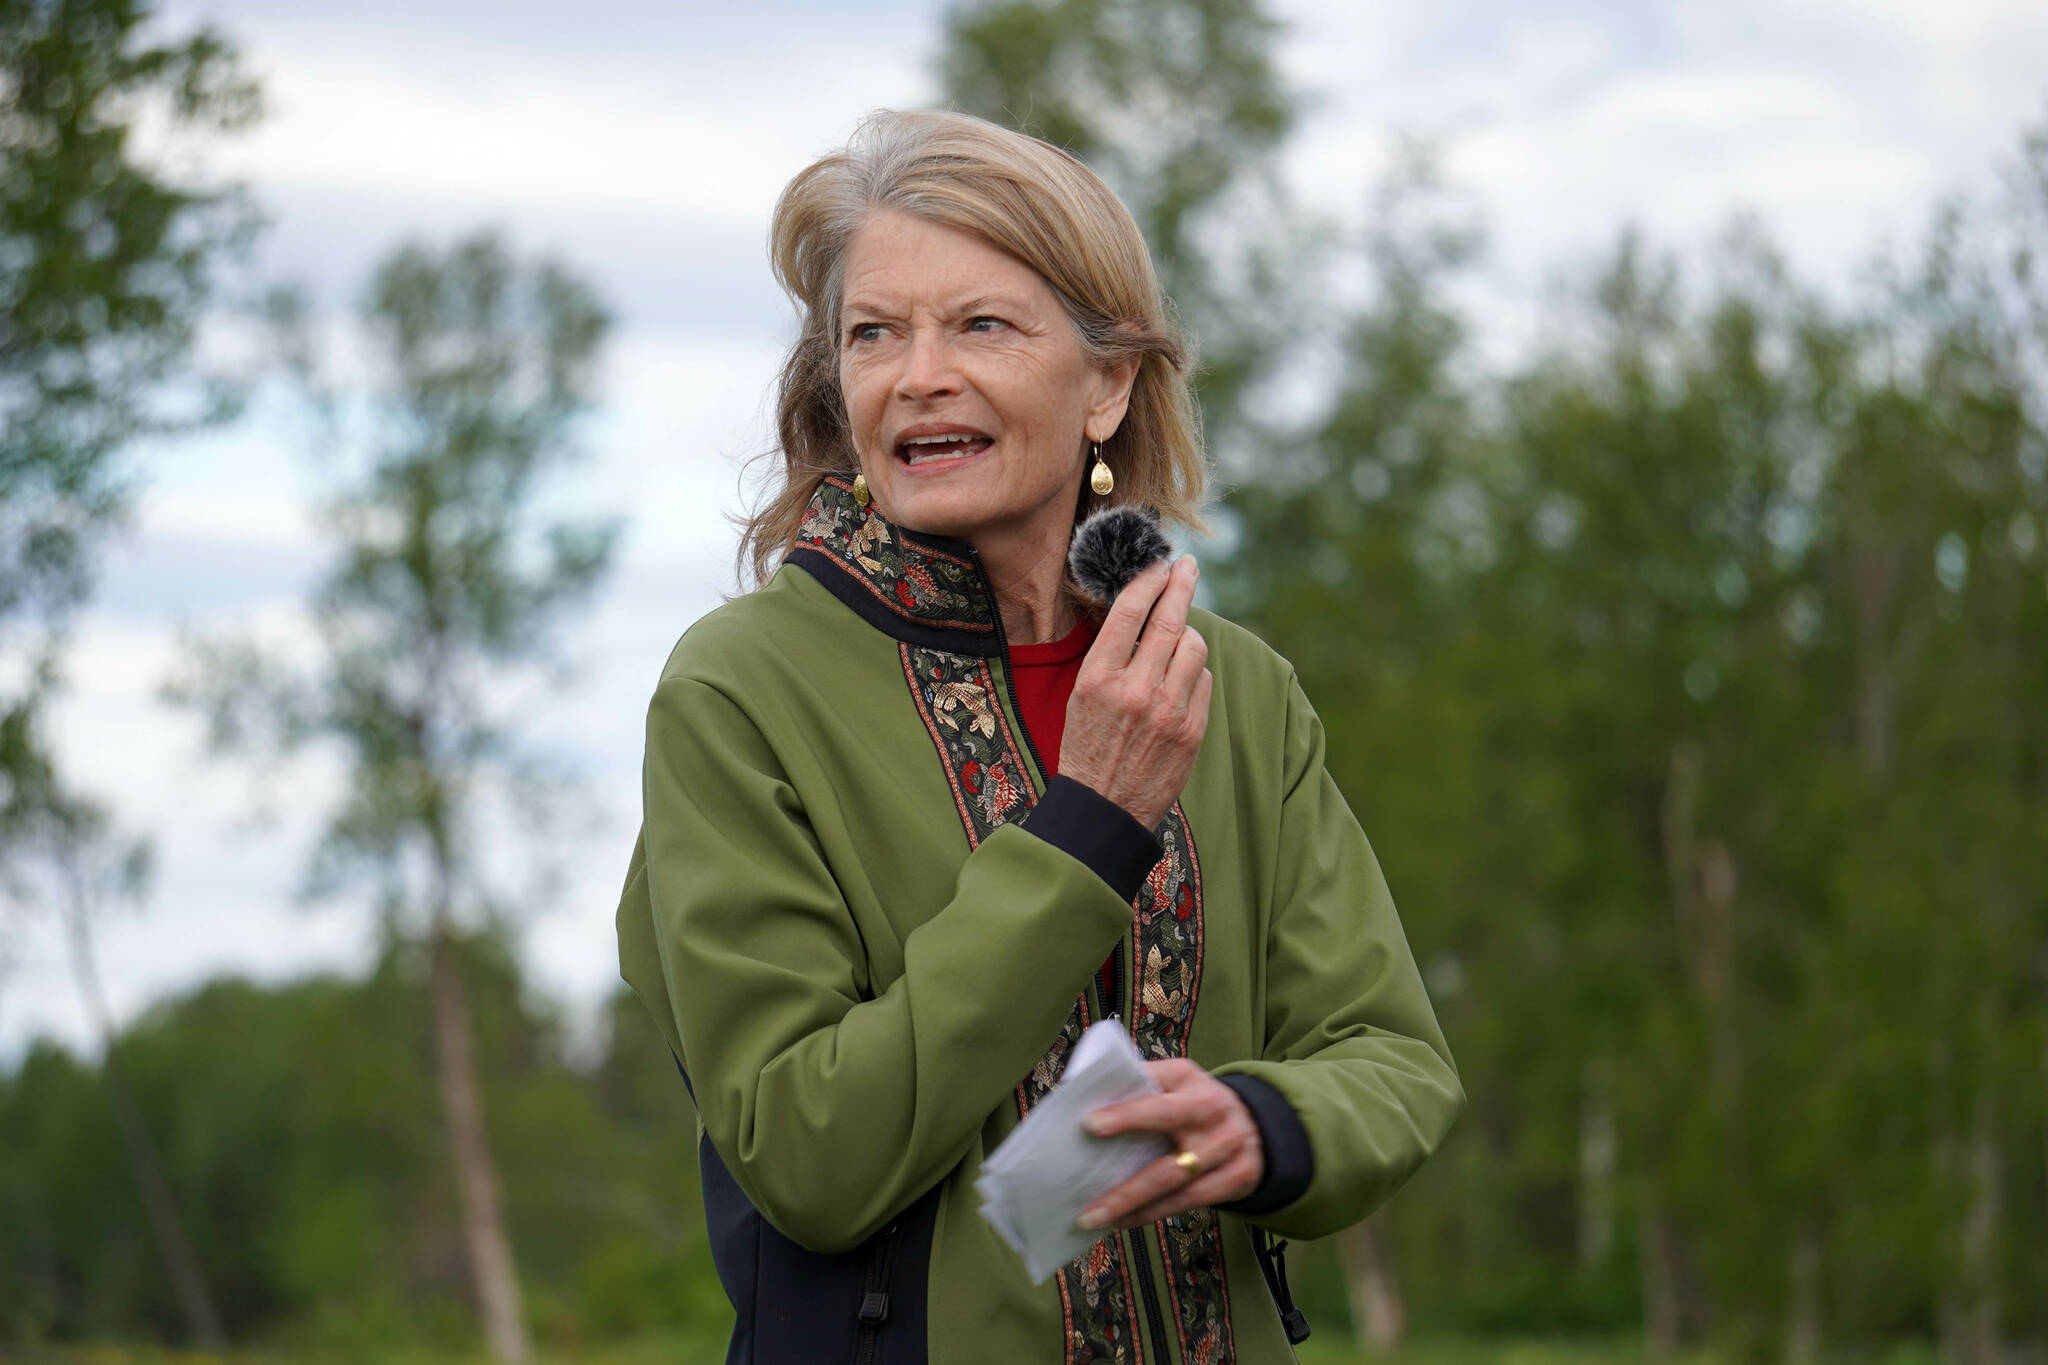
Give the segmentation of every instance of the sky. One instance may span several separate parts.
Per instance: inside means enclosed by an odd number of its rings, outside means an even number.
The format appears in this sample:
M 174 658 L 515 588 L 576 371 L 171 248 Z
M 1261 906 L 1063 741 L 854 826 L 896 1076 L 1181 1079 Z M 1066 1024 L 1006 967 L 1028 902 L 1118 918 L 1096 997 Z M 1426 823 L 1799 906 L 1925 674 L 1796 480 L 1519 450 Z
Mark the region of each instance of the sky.
M 592 281 L 615 317 L 597 410 L 579 434 L 587 460 L 560 504 L 630 517 L 613 574 L 563 637 L 578 669 L 573 689 L 532 712 L 532 738 L 581 777 L 555 852 L 558 884 L 517 922 L 532 981 L 587 1043 L 598 1005 L 617 985 L 613 912 L 637 824 L 641 723 L 660 665 L 680 632 L 730 592 L 742 461 L 770 445 L 767 394 L 793 316 L 768 275 L 766 220 L 782 184 L 874 108 L 929 106 L 944 3 L 932 0 L 863 5 L 827 0 L 368 1 L 324 7 L 265 0 L 181 0 L 159 12 L 166 33 L 213 21 L 239 41 L 270 102 L 258 130 L 207 155 L 208 172 L 246 180 L 272 219 L 257 266 L 267 277 L 303 281 L 331 318 L 349 308 L 376 258 L 408 237 L 441 244 L 482 225 L 502 229 L 520 252 L 554 254 Z M 2036 0 L 1552 0 L 1278 0 L 1282 73 L 1309 103 L 1281 170 L 1302 208 L 1355 226 L 1400 134 L 1436 140 L 1447 179 L 1488 225 L 1490 246 L 1471 296 L 1481 331 L 1497 343 L 1529 331 L 1558 272 L 1582 267 L 1630 223 L 1680 253 L 1697 253 L 1739 210 L 1760 218 L 1804 279 L 1845 290 L 1875 250 L 1913 241 L 1938 195 L 1985 190 L 2026 126 L 2048 118 L 2048 10 Z M 55 741 L 73 780 L 155 845 L 155 879 L 142 904 L 113 910 L 97 931 L 99 968 L 119 1020 L 222 972 L 267 979 L 364 966 L 374 938 L 363 903 L 298 904 L 293 894 L 338 776 L 330 755 L 262 775 L 206 756 L 196 721 L 157 700 L 188 629 L 304 638 L 298 605 L 326 562 L 306 506 L 322 485 L 301 423 L 282 401 L 265 401 L 237 426 L 136 455 L 142 486 L 134 527 L 108 555 L 94 602 L 79 619 Z M 43 1034 L 94 1052 L 60 934 L 32 920 L 0 961 L 0 1065 Z

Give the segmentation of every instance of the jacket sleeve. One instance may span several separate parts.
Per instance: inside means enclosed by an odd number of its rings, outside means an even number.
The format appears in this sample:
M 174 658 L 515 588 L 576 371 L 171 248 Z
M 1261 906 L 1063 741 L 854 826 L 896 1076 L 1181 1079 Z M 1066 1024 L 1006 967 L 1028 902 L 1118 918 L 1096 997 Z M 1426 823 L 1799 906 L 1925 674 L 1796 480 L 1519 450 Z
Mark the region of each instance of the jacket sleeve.
M 1324 765 L 1325 741 L 1321 723 L 1291 671 L 1285 737 L 1285 774 L 1266 950 L 1265 1037 L 1262 1057 L 1214 1067 L 1246 1101 L 1293 1188 L 1275 1192 L 1273 1178 L 1231 1210 L 1284 1236 L 1314 1239 L 1361 1220 L 1399 1188 L 1435 1149 L 1464 1105 L 1464 1093 L 1369 841 Z
M 1131 922 L 1130 900 L 1163 851 L 1154 833 L 1084 784 L 1056 778 L 1025 819 L 998 827 L 964 860 L 951 901 L 904 939 L 902 975 L 864 999 L 865 953 L 857 928 L 794 789 L 767 740 L 732 697 L 695 678 L 670 676 L 660 683 L 648 713 L 642 837 L 651 928 L 679 1042 L 705 1133 L 752 1204 L 776 1227 L 808 1250 L 829 1253 L 854 1248 L 959 1162 L 981 1126 L 1043 1055 L 1087 981 Z

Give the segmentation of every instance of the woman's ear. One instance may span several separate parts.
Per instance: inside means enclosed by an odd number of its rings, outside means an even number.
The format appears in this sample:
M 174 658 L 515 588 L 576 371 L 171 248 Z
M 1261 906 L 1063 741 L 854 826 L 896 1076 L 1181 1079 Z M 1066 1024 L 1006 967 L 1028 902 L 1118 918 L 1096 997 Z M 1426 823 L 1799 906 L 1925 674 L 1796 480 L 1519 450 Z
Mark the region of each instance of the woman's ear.
M 1137 355 L 1127 355 L 1096 371 L 1097 379 L 1094 401 L 1090 405 L 1083 423 L 1089 441 L 1107 441 L 1120 426 L 1126 412 L 1142 358 Z

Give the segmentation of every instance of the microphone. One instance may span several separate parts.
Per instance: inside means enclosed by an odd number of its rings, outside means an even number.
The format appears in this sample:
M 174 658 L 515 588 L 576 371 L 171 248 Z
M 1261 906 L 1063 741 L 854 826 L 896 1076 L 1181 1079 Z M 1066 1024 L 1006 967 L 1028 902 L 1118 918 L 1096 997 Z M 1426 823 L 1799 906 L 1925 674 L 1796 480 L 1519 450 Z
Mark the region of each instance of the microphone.
M 1136 504 L 1121 504 L 1096 510 L 1083 520 L 1072 534 L 1067 565 L 1081 589 L 1097 602 L 1108 605 L 1133 578 L 1157 560 L 1170 557 L 1173 548 L 1160 528 L 1157 512 Z

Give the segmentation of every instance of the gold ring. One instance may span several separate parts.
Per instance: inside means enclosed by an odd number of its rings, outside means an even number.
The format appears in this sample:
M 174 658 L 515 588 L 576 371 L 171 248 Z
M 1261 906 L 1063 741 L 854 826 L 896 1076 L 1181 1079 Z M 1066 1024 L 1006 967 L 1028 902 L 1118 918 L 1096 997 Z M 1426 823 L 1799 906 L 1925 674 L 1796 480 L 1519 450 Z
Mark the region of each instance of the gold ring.
M 1191 1177 L 1198 1176 L 1201 1171 L 1201 1161 L 1198 1155 L 1191 1150 L 1183 1149 L 1177 1153 L 1174 1159 L 1177 1165 Z

